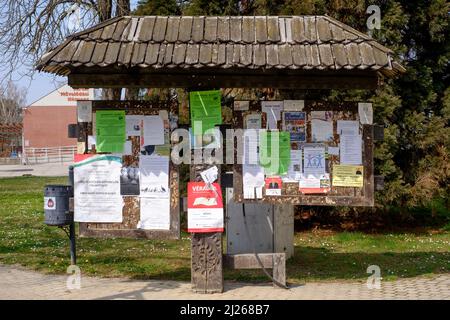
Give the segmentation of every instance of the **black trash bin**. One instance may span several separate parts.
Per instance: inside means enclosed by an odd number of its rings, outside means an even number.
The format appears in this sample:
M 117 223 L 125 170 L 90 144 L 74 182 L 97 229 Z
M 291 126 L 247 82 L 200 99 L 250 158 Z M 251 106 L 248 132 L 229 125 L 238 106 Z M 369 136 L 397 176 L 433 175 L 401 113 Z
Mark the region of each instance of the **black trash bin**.
M 72 187 L 65 185 L 46 185 L 44 191 L 44 205 L 45 219 L 44 223 L 51 226 L 63 226 L 72 224 L 74 219 L 73 212 L 69 212 L 69 198 L 71 194 Z

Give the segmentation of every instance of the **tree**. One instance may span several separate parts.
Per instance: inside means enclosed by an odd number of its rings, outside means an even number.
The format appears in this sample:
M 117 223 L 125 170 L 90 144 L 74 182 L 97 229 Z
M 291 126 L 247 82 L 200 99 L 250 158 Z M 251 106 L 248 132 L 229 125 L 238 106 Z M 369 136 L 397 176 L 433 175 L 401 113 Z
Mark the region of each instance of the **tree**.
M 134 12 L 134 14 L 139 15 L 180 15 L 181 11 L 179 3 L 175 0 L 149 0 L 151 1 L 139 0 L 137 9 Z
M 25 66 L 29 70 L 29 75 L 33 74 L 35 64 L 41 56 L 59 44 L 70 34 L 87 28 L 97 23 L 108 19 L 114 16 L 129 14 L 130 10 L 130 0 L 31 0 L 27 1 L 3 0 L 0 4 L 0 51 L 2 55 L 0 62 L 0 84 L 4 85 L 11 79 L 12 73 L 21 66 Z
M 0 124 L 12 124 L 21 123 L 22 119 L 22 109 L 25 105 L 25 92 L 19 89 L 10 81 L 4 90 L 0 89 Z

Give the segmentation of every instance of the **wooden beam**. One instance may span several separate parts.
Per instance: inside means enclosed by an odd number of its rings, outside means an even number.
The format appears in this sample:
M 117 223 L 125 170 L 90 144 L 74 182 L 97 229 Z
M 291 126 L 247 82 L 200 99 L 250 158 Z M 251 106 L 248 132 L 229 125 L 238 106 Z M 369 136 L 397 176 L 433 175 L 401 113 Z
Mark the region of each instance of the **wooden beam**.
M 191 283 L 193 291 L 197 293 L 219 293 L 223 292 L 222 242 L 222 233 L 218 232 L 214 233 L 192 233 L 191 240 Z M 190 169 L 190 181 L 203 181 L 199 173 L 215 165 L 201 163 L 203 164 L 191 164 Z M 218 166 L 219 170 L 218 178 L 218 182 L 220 185 L 220 166 Z
M 378 82 L 378 77 L 374 74 L 361 75 L 318 74 L 303 74 L 299 75 L 281 74 L 273 74 L 268 72 L 259 74 L 211 74 L 177 73 L 157 74 L 147 73 L 114 73 L 110 74 L 100 73 L 71 73 L 68 77 L 68 84 L 74 88 L 126 88 L 135 87 L 144 88 L 148 87 L 157 88 L 190 88 L 194 87 L 199 88 L 264 88 L 268 87 L 290 89 L 376 89 Z

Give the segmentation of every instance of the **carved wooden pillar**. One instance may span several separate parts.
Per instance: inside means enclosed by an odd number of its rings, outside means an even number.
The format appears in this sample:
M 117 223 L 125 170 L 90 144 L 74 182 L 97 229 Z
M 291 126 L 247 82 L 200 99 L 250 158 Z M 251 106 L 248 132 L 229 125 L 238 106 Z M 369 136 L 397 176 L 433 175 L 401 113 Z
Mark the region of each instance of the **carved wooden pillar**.
M 223 292 L 223 277 L 222 254 L 222 233 L 193 233 L 191 237 L 191 281 L 193 291 L 199 293 L 219 293 Z M 190 181 L 202 181 L 200 174 L 200 172 L 214 165 L 202 164 L 192 164 L 190 168 Z M 219 185 L 220 183 L 220 165 L 219 168 Z

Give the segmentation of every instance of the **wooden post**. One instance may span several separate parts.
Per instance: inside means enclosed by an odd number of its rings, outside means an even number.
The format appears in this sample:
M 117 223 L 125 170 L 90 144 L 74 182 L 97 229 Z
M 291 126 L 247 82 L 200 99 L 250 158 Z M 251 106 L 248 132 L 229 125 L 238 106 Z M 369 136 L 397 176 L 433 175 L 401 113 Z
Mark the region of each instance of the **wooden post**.
M 197 293 L 219 293 L 223 292 L 223 277 L 222 254 L 222 233 L 193 233 L 191 239 L 191 281 L 193 291 Z M 202 164 L 193 164 L 190 168 L 190 181 L 202 181 L 200 174 L 200 172 L 214 165 Z M 220 179 L 220 166 L 219 168 L 219 181 Z

